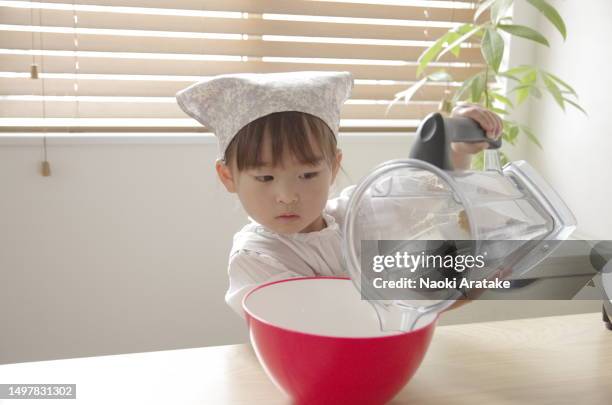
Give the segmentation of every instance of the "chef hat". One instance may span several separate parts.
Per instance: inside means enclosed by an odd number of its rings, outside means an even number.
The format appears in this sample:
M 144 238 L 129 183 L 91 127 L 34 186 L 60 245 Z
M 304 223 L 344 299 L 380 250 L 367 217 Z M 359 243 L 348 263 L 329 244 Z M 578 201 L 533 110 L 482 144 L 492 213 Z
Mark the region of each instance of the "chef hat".
M 335 135 L 338 135 L 340 109 L 350 95 L 353 85 L 351 72 L 334 72 L 302 71 L 298 72 L 260 74 L 232 74 L 220 75 L 194 84 L 178 92 L 175 96 L 181 109 L 213 132 L 218 138 L 219 152 L 222 157 L 227 147 L 237 132 L 252 121 L 275 112 L 296 111 L 311 114 L 323 120 Z

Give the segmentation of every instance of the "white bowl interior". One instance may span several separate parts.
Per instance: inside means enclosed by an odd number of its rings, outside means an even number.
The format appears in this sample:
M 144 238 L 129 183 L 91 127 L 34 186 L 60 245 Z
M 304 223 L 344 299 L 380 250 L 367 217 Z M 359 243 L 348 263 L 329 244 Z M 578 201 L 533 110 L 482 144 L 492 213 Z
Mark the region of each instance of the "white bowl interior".
M 279 327 L 305 333 L 339 337 L 372 337 L 385 336 L 398 333 L 381 331 L 375 309 L 368 301 L 362 300 L 359 293 L 351 281 L 347 279 L 314 278 L 310 279 L 292 279 L 262 287 L 251 293 L 245 301 L 245 307 L 255 317 Z M 417 324 L 417 328 L 427 325 L 435 320 L 437 314 L 431 314 L 422 317 Z

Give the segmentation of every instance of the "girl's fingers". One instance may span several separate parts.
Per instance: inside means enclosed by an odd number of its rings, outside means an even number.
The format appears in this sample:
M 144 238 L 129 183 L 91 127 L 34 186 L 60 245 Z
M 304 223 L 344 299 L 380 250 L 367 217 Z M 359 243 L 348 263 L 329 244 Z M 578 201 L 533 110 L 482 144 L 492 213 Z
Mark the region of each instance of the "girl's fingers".
M 493 119 L 495 124 L 494 134 L 496 139 L 500 137 L 503 131 L 503 123 L 501 117 L 497 114 L 491 111 L 487 110 Z
M 474 110 L 466 111 L 465 116 L 474 119 L 482 128 L 486 133 L 487 137 L 489 137 L 494 127 L 491 118 L 486 115 L 482 110 L 476 109 L 472 109 Z
M 461 115 L 472 119 L 479 123 L 481 127 L 487 131 L 491 129 L 490 127 L 492 123 L 485 113 L 483 109 L 479 107 L 472 105 L 465 106 L 457 112 Z
M 496 126 L 495 121 L 490 112 L 485 110 L 479 110 L 478 112 L 480 117 L 483 119 L 479 122 L 486 132 L 487 137 L 494 138 L 495 134 Z
M 494 139 L 498 138 L 501 133 L 502 123 L 500 117 L 496 114 L 492 112 L 487 110 L 488 115 L 490 116 L 493 121 L 493 128 L 492 132 L 493 134 L 492 138 Z
M 452 115 L 458 115 L 468 117 L 475 120 L 485 131 L 488 138 L 495 139 L 499 138 L 501 136 L 503 125 L 501 118 L 495 113 L 476 104 L 467 104 L 467 103 L 454 108 Z
M 502 136 L 503 130 L 503 122 L 500 116 L 498 115 L 496 115 L 496 119 L 498 123 L 498 127 L 497 138 L 499 138 Z
M 480 126 L 485 130 L 487 138 L 495 139 L 499 131 L 499 127 L 497 121 L 496 116 L 493 112 L 484 109 L 480 107 L 473 107 L 472 110 L 466 110 L 465 115 L 473 119 L 480 124 Z

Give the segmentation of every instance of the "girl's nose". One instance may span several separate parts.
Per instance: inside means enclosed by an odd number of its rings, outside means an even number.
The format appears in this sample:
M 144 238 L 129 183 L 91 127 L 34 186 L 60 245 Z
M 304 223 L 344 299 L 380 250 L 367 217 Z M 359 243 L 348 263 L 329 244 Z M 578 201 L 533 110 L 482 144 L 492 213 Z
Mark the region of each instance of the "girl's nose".
M 277 198 L 277 202 L 289 205 L 297 203 L 299 199 L 297 192 L 295 192 L 292 188 L 288 187 L 284 187 L 284 188 L 278 191 Z
M 298 198 L 297 194 L 291 194 L 293 195 L 287 194 L 282 194 L 284 195 L 279 195 L 277 198 L 277 202 L 284 204 L 289 205 L 297 203 L 298 199 Z

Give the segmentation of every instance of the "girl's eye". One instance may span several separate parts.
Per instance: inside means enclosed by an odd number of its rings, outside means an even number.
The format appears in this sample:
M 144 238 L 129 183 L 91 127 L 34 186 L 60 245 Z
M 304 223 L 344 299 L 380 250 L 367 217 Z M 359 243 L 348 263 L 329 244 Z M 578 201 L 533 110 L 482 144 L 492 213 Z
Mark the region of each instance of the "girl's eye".
M 273 180 L 273 176 L 269 175 L 264 175 L 262 176 L 255 176 L 255 179 L 260 182 L 266 182 L 271 181 Z
M 318 172 L 307 172 L 309 173 L 304 173 L 303 176 L 306 179 L 310 179 L 316 177 L 318 174 Z

